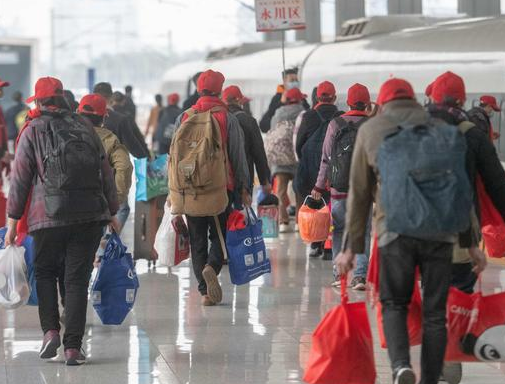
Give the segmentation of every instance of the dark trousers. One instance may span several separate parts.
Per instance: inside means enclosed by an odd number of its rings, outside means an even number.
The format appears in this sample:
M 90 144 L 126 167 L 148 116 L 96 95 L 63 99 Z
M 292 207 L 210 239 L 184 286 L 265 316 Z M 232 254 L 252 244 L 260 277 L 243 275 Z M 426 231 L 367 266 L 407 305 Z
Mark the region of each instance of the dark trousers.
M 196 217 L 187 215 L 188 228 L 190 238 L 191 256 L 194 274 L 198 282 L 198 290 L 203 295 L 207 295 L 207 287 L 202 275 L 203 270 L 207 264 L 212 267 L 217 275 L 221 271 L 224 259 L 224 255 L 214 217 L 213 216 L 205 217 Z M 226 224 L 228 216 L 228 210 L 217 216 L 224 242 L 226 238 Z M 209 240 L 210 242 L 210 250 L 209 247 Z
M 44 333 L 50 330 L 60 330 L 59 317 L 57 282 L 60 274 L 63 259 L 64 261 L 65 311 L 66 309 L 65 330 L 63 341 L 65 348 L 80 348 L 85 330 L 86 316 L 88 297 L 88 287 L 93 265 L 94 256 L 99 244 L 102 232 L 102 225 L 98 223 L 86 223 L 72 226 L 43 229 L 33 232 L 36 253 L 35 262 L 35 271 L 37 283 L 37 292 L 39 303 L 39 314 L 41 326 Z
M 421 271 L 423 288 L 423 332 L 421 362 L 421 379 L 420 384 L 434 384 L 438 383 L 442 368 L 447 340 L 446 321 L 446 305 L 451 279 L 451 267 L 453 244 L 416 239 L 404 236 L 400 237 L 380 249 L 380 297 L 383 308 L 383 323 L 385 335 L 388 346 L 388 352 L 393 370 L 406 365 L 410 365 L 409 341 L 407 323 L 408 306 L 412 297 L 415 280 L 415 270 L 418 265 Z
M 451 285 L 456 288 L 466 293 L 470 294 L 474 292 L 474 287 L 477 281 L 478 277 L 472 270 L 474 265 L 471 263 L 466 263 L 456 264 L 456 263 L 452 265 L 452 280 Z

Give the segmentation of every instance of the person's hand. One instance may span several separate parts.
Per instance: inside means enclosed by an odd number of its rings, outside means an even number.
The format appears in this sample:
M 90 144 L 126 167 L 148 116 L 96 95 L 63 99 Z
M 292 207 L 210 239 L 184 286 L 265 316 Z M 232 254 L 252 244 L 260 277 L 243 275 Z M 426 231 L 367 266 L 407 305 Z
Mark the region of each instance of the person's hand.
M 241 197 L 243 205 L 250 207 L 252 204 L 252 198 L 247 189 L 243 188 L 242 190 Z
M 322 196 L 322 194 L 316 190 L 314 188 L 311 192 L 311 197 L 315 200 L 319 200 L 317 201 L 321 200 Z
M 492 135 L 493 135 L 493 140 L 497 140 L 501 136 L 499 132 L 494 131 Z
M 287 100 L 286 93 L 287 95 L 287 91 L 284 91 L 282 94 L 281 98 L 281 102 L 282 104 L 286 104 Z
M 122 226 L 117 216 L 113 216 L 110 221 L 109 226 L 110 230 L 118 234 L 121 232 Z
M 267 195 L 271 194 L 272 190 L 272 185 L 269 183 L 266 184 L 262 186 L 262 190 L 265 195 Z
M 11 163 L 14 158 L 14 155 L 9 153 L 10 152 L 5 152 L 4 156 L 1 158 L 1 162 L 7 164 Z
M 8 228 L 6 233 L 4 242 L 6 247 L 11 245 L 15 245 L 15 241 L 17 236 L 17 220 L 11 219 L 9 217 L 8 224 Z
M 355 254 L 350 249 L 346 249 L 345 251 L 339 253 L 334 262 L 339 274 L 341 276 L 346 274 L 352 270 L 354 266 Z
M 471 258 L 474 265 L 473 269 L 472 271 L 477 275 L 484 271 L 487 265 L 487 260 L 486 256 L 483 251 L 481 251 L 478 247 L 474 247 L 469 249 L 469 253 Z

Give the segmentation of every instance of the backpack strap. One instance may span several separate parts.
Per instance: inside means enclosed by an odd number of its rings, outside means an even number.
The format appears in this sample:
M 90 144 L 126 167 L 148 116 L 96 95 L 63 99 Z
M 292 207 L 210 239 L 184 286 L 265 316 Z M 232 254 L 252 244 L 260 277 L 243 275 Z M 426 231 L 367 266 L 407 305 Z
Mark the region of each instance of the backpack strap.
M 458 126 L 458 128 L 463 135 L 464 135 L 472 128 L 476 127 L 476 126 L 473 122 L 467 121 L 462 121 Z
M 227 250 L 224 238 L 219 221 L 218 216 L 213 216 L 214 221 L 220 242 L 220 243 L 223 253 L 224 260 L 228 260 L 228 257 Z

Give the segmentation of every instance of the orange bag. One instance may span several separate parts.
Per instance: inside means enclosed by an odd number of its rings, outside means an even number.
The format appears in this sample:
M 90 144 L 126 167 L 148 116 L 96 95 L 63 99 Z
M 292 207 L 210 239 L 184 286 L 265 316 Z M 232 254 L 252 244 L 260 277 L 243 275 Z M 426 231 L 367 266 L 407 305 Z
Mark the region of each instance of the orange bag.
M 365 303 L 349 303 L 347 293 L 347 279 L 343 275 L 341 287 L 342 299 L 341 304 L 328 312 L 315 330 L 312 337 L 312 345 L 304 377 L 304 381 L 311 384 L 375 384 L 376 374 L 373 350 L 373 340 Z
M 322 242 L 327 239 L 331 223 L 331 214 L 329 208 L 323 198 L 324 207 L 320 209 L 313 209 L 306 205 L 307 200 L 310 196 L 308 195 L 298 213 L 298 221 L 300 236 L 302 240 L 308 243 L 318 242 Z
M 480 177 L 477 177 L 477 188 L 481 217 L 481 230 L 486 250 L 489 257 L 498 258 L 505 256 L 505 224 L 500 214 L 495 208 L 493 203 L 487 193 Z

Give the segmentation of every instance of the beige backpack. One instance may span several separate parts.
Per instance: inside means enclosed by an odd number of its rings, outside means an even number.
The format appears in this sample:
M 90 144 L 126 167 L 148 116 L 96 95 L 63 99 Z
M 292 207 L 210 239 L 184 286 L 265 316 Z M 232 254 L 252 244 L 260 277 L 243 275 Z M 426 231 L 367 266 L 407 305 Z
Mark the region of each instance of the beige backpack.
M 214 216 L 224 212 L 228 204 L 227 185 L 227 153 L 223 145 L 219 124 L 212 114 L 223 109 L 216 107 L 206 112 L 198 112 L 193 109 L 186 110 L 187 118 L 175 133 L 171 143 L 170 151 L 169 166 L 170 197 L 173 214 L 184 214 L 201 217 L 206 216 Z

